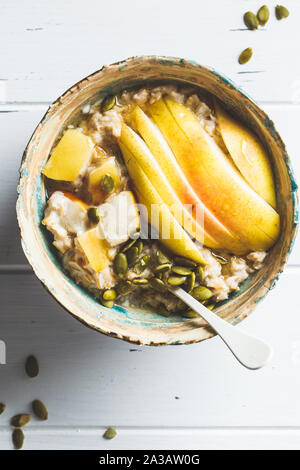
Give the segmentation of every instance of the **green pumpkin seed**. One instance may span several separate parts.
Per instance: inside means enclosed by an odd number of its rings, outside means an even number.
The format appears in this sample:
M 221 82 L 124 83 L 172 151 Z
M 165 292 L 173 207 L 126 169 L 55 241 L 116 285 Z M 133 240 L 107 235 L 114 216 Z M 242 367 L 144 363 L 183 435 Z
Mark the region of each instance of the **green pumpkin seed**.
M 215 307 L 215 303 L 212 304 L 208 305 L 207 304 L 207 308 L 210 310 L 213 310 Z
M 244 22 L 248 29 L 253 30 L 257 29 L 259 25 L 259 22 L 255 14 L 249 11 L 245 13 L 243 19 L 244 17 Z
M 117 433 L 116 429 L 112 427 L 109 427 L 102 436 L 106 439 L 114 439 L 112 438 L 116 437 Z
M 39 372 L 39 365 L 37 359 L 32 355 L 28 357 L 25 364 L 25 368 L 27 375 L 31 378 L 38 376 Z
M 117 296 L 117 294 L 115 290 L 113 289 L 106 289 L 108 290 L 104 291 L 102 296 L 103 300 L 109 300 L 107 301 L 115 300 Z
M 121 251 L 122 252 L 124 253 L 135 244 L 137 240 L 133 239 L 134 240 L 131 240 L 124 245 Z
M 13 441 L 14 448 L 18 450 L 22 448 L 24 443 L 24 434 L 22 430 L 23 429 L 14 429 L 12 433 L 12 443 Z
M 149 265 L 151 260 L 151 256 L 149 255 L 144 255 L 139 261 L 139 262 L 134 265 L 133 270 L 136 274 L 140 275 Z
M 186 280 L 188 278 L 185 276 L 169 276 L 167 283 L 171 285 L 174 286 L 182 285 Z
M 137 259 L 139 255 L 139 250 L 137 246 L 132 246 L 127 252 L 126 256 L 127 256 L 128 265 L 132 265 Z
M 115 184 L 114 180 L 112 176 L 108 174 L 105 174 L 101 179 L 100 183 L 103 191 L 108 194 L 112 192 L 114 188 Z
M 157 250 L 157 260 L 159 264 L 163 264 L 170 263 L 170 259 L 160 250 Z
M 247 63 L 251 58 L 253 53 L 252 48 L 249 47 L 242 51 L 238 59 L 239 64 L 242 64 L 240 65 Z
M 48 411 L 46 407 L 42 401 L 35 399 L 32 403 L 32 409 L 36 417 L 37 417 L 41 420 L 47 420 L 48 418 Z
M 31 420 L 31 416 L 28 414 L 20 414 L 13 416 L 11 419 L 11 426 L 19 428 L 25 426 Z
M 113 95 L 107 95 L 103 101 L 102 100 L 101 107 L 101 111 L 104 112 L 105 112 L 113 108 L 116 102 L 116 97 Z
M 275 9 L 276 18 L 279 20 L 283 19 L 288 17 L 290 13 L 289 14 L 289 10 L 285 7 L 281 5 L 277 5 Z
M 259 22 L 260 25 L 265 26 L 266 23 L 268 22 L 270 14 L 269 9 L 266 5 L 264 5 L 258 10 L 257 14 L 257 18 Z
M 0 403 L 0 415 L 4 412 L 6 408 L 6 404 L 2 403 Z
M 149 282 L 152 288 L 157 291 L 160 292 L 165 292 L 167 290 L 165 285 L 163 281 L 160 279 L 156 277 L 152 277 Z
M 156 273 L 156 276 L 157 278 L 162 280 L 163 278 L 163 272 L 158 272 L 160 273 Z
M 125 281 L 121 281 L 117 284 L 116 288 L 118 295 L 122 295 L 120 296 L 127 295 L 133 288 L 132 282 L 128 280 L 123 280 Z
M 95 224 L 98 224 L 100 220 L 100 214 L 98 208 L 94 207 L 90 207 L 92 208 L 89 208 L 87 214 L 90 221 Z
M 101 304 L 107 308 L 113 308 L 114 304 L 114 301 L 112 300 L 106 300 L 102 299 L 101 302 Z
M 187 287 L 186 289 L 189 294 L 193 289 L 195 285 L 196 275 L 193 271 L 188 277 L 187 282 Z
M 139 255 L 142 253 L 143 247 L 144 246 L 142 241 L 140 240 L 138 240 L 136 246 L 137 246 Z
M 196 270 L 196 275 L 197 279 L 199 282 L 203 282 L 204 278 L 204 268 L 202 266 L 198 266 Z
M 145 278 L 136 278 L 132 280 L 133 284 L 140 285 L 145 285 L 149 283 L 149 280 Z
M 228 259 L 225 258 L 217 254 L 212 252 L 212 254 L 220 263 L 221 264 L 225 265 L 226 264 L 228 263 Z
M 189 268 L 193 268 L 197 267 L 197 263 L 187 258 L 175 256 L 174 260 L 177 265 L 184 266 Z
M 194 311 L 192 310 L 187 310 L 186 312 L 182 312 L 181 316 L 185 318 L 190 318 L 188 319 L 196 318 L 200 317 L 200 315 Z
M 172 272 L 173 272 L 179 275 L 186 276 L 188 276 L 192 274 L 192 272 L 189 268 L 182 266 L 174 266 L 171 268 Z
M 194 288 L 191 293 L 192 296 L 199 301 L 207 300 L 213 296 L 213 292 L 209 289 L 203 286 L 198 286 Z
M 123 253 L 118 253 L 115 258 L 114 261 L 114 273 L 121 277 L 127 272 L 128 268 L 128 264 L 126 255 Z
M 154 269 L 154 273 L 156 274 L 160 273 L 165 272 L 171 269 L 172 265 L 173 264 L 166 263 L 165 264 L 161 264 L 155 267 Z

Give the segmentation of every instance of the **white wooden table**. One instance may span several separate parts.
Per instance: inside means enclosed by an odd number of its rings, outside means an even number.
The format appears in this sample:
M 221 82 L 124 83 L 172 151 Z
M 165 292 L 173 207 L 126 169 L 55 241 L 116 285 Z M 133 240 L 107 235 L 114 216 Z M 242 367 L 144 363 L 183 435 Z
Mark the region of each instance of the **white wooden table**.
M 181 56 L 212 66 L 230 77 L 255 99 L 273 118 L 287 146 L 300 181 L 299 139 L 300 101 L 299 21 L 300 17 L 300 0 L 283 0 L 292 13 L 288 19 L 278 23 L 273 14 L 266 28 L 255 32 L 245 30 L 241 17 L 247 9 L 256 11 L 263 2 L 252 0 L 184 0 L 132 0 L 108 2 L 96 0 L 0 0 L 0 160 L 0 266 L 1 292 L 0 339 L 6 342 L 8 364 L 0 366 L 0 401 L 7 402 L 7 411 L 0 417 L 0 449 L 11 449 L 9 419 L 14 413 L 28 410 L 31 399 L 41 398 L 49 408 L 49 420 L 45 424 L 34 421 L 27 427 L 25 448 L 30 449 L 97 449 L 114 448 L 125 449 L 300 448 L 300 240 L 296 245 L 288 266 L 275 288 L 242 325 L 249 332 L 258 334 L 274 345 L 275 354 L 271 364 L 264 369 L 256 372 L 244 370 L 232 357 L 218 338 L 197 345 L 159 348 L 139 347 L 103 336 L 86 328 L 71 317 L 48 295 L 28 268 L 20 246 L 15 214 L 16 189 L 20 159 L 26 143 L 49 103 L 75 82 L 106 64 L 134 55 L 153 54 Z M 40 359 L 41 372 L 38 378 L 31 380 L 26 377 L 23 365 L 25 357 L 32 352 Z M 253 60 L 244 66 L 238 66 L 237 57 L 242 48 L 253 46 Z M 117 426 L 119 436 L 107 442 L 101 437 L 107 425 Z M 271 8 L 278 2 L 264 0 Z

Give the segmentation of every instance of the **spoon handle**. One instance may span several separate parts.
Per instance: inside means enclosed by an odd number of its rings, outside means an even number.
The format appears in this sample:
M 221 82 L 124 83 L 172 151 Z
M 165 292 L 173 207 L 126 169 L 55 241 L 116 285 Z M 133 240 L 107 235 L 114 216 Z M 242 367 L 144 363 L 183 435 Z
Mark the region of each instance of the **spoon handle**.
M 198 313 L 215 331 L 229 348 L 239 362 L 248 369 L 258 369 L 264 366 L 271 357 L 272 355 L 272 350 L 270 346 L 263 341 L 246 333 L 238 328 L 227 322 L 208 309 L 180 287 L 170 289 L 173 293 L 189 306 L 192 310 Z

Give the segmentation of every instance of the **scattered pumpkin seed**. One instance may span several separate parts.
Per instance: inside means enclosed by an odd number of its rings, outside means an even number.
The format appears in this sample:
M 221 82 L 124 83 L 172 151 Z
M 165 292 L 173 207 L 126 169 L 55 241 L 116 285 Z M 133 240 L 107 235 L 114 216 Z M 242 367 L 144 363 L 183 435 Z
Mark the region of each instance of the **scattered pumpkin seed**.
M 154 272 L 155 274 L 165 272 L 171 269 L 172 265 L 173 264 L 166 263 L 165 264 L 161 264 L 157 266 L 154 268 Z
M 117 294 L 115 290 L 116 289 L 108 289 L 104 291 L 102 297 L 105 300 L 115 300 L 117 296 Z
M 101 301 L 102 305 L 106 307 L 107 308 L 113 308 L 114 304 L 114 301 L 112 300 L 106 300 L 102 299 Z
M 160 273 L 156 273 L 156 276 L 157 278 L 162 280 L 163 278 L 163 272 L 158 272 Z
M 121 277 L 127 272 L 128 268 L 128 264 L 126 255 L 123 253 L 118 253 L 115 258 L 114 261 L 114 273 Z
M 149 282 L 152 288 L 157 291 L 160 292 L 165 292 L 167 290 L 165 285 L 163 281 L 160 279 L 156 277 L 152 277 Z
M 259 22 L 255 14 L 249 11 L 247 11 L 244 15 L 243 20 L 244 18 L 244 22 L 248 29 L 253 30 L 257 29 L 259 25 Z
M 170 263 L 170 259 L 160 250 L 158 250 L 157 253 L 157 260 L 159 264 L 163 264 Z
M 113 108 L 116 102 L 116 97 L 113 95 L 109 95 L 105 97 L 101 104 L 101 111 L 104 112 L 105 112 Z
M 174 286 L 182 285 L 186 280 L 188 278 L 185 276 L 169 276 L 167 283 L 171 285 Z
M 100 220 L 100 214 L 98 208 L 94 207 L 92 207 L 88 209 L 88 213 L 87 214 L 90 221 L 95 224 L 98 224 Z
M 127 254 L 126 253 L 128 265 L 132 265 L 137 259 L 139 255 L 139 251 L 138 247 L 135 245 L 128 249 Z
M 34 377 L 38 376 L 39 372 L 39 365 L 37 360 L 35 356 L 31 355 L 26 360 L 25 366 L 25 370 L 27 374 L 30 378 L 34 378 Z
M 184 266 L 189 268 L 193 268 L 197 267 L 197 263 L 187 258 L 176 256 L 174 259 L 174 260 L 177 265 Z
M 109 427 L 102 436 L 106 439 L 114 439 L 112 438 L 116 437 L 117 433 L 116 429 L 112 427 Z
M 228 263 L 228 259 L 225 258 L 217 254 L 212 252 L 213 256 L 221 263 L 219 264 L 223 264 L 224 265 Z
M 212 291 L 209 289 L 203 286 L 197 286 L 192 290 L 191 295 L 195 298 L 200 301 L 206 300 L 212 297 L 213 295 Z
M 18 429 L 14 429 L 12 433 L 12 440 L 14 447 L 14 448 L 18 450 L 22 448 L 24 443 L 24 434 L 22 430 L 23 429 L 16 428 Z
M 136 278 L 132 280 L 133 284 L 140 285 L 145 285 L 149 283 L 148 279 L 144 278 Z
M 128 280 L 122 280 L 124 281 L 120 281 L 117 285 L 116 288 L 118 295 L 125 295 L 129 293 L 133 288 L 132 282 Z
M 11 426 L 19 428 L 24 426 L 25 425 L 31 420 L 31 416 L 28 414 L 17 414 L 11 418 Z
M 212 304 L 208 305 L 207 304 L 207 308 L 210 310 L 213 310 L 215 306 L 215 303 Z
M 268 22 L 270 14 L 269 9 L 266 5 L 264 5 L 258 10 L 257 14 L 257 18 L 259 22 L 260 25 L 265 26 L 266 23 Z
M 142 253 L 143 247 L 144 246 L 142 240 L 138 240 L 136 246 L 137 246 L 139 255 Z
M 137 240 L 133 239 L 131 240 L 124 245 L 121 251 L 124 253 L 135 244 Z
M 6 408 L 6 404 L 2 403 L 0 403 L 0 415 L 4 412 Z
M 252 48 L 249 47 L 249 48 L 244 49 L 240 54 L 238 60 L 239 64 L 243 65 L 244 64 L 248 62 L 251 58 L 253 53 Z
M 188 310 L 184 312 L 182 312 L 181 316 L 185 317 L 183 318 L 188 318 L 193 319 L 191 318 L 196 318 L 200 317 L 200 315 L 194 311 L 192 310 Z
M 111 175 L 107 174 L 105 174 L 101 179 L 100 183 L 102 188 L 104 192 L 108 194 L 112 192 L 114 188 L 115 183 L 113 178 Z
M 133 270 L 136 274 L 140 275 L 149 265 L 151 260 L 151 256 L 149 255 L 145 255 L 134 265 Z
M 290 13 L 289 14 L 289 10 L 285 7 L 281 5 L 277 5 L 275 8 L 276 19 L 280 20 L 288 17 Z
M 193 289 L 195 285 L 196 275 L 193 271 L 188 277 L 187 282 L 187 292 L 190 293 Z
M 186 267 L 182 266 L 174 266 L 171 268 L 172 272 L 173 272 L 179 275 L 186 276 L 188 276 L 192 274 L 192 271 Z
M 41 420 L 47 420 L 48 418 L 48 411 L 44 403 L 41 401 L 37 399 L 32 402 L 32 409 L 36 417 L 37 417 Z
M 197 279 L 199 282 L 203 282 L 204 278 L 204 268 L 202 266 L 198 266 L 196 270 L 196 275 Z

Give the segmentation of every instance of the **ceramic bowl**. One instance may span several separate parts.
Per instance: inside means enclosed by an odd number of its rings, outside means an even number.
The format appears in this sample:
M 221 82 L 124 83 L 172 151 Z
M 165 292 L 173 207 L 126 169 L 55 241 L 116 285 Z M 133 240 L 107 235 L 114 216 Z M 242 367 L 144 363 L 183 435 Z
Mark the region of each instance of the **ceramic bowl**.
M 163 317 L 158 314 L 141 311 L 116 306 L 112 309 L 108 309 L 99 304 L 89 293 L 74 283 L 65 273 L 41 225 L 45 202 L 45 192 L 41 175 L 41 170 L 46 162 L 53 144 L 64 127 L 85 104 L 95 101 L 108 94 L 114 94 L 125 88 L 143 85 L 150 82 L 169 80 L 201 87 L 217 96 L 231 112 L 244 121 L 253 129 L 268 148 L 275 176 L 278 200 L 278 208 L 281 218 L 281 235 L 263 268 L 243 283 L 240 290 L 217 308 L 215 312 L 229 322 L 238 323 L 250 314 L 269 291 L 282 271 L 293 244 L 297 222 L 297 205 L 296 186 L 285 147 L 271 120 L 256 104 L 229 80 L 216 72 L 191 61 L 176 58 L 152 57 L 134 57 L 105 67 L 76 84 L 51 105 L 44 117 L 37 127 L 25 150 L 20 171 L 20 178 L 18 190 L 17 212 L 24 252 L 36 275 L 56 300 L 75 317 L 86 325 L 108 335 L 135 343 L 147 345 L 187 344 L 204 340 L 214 335 L 213 331 L 200 319 L 189 320 L 178 317 Z

